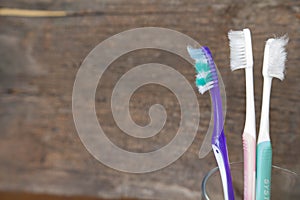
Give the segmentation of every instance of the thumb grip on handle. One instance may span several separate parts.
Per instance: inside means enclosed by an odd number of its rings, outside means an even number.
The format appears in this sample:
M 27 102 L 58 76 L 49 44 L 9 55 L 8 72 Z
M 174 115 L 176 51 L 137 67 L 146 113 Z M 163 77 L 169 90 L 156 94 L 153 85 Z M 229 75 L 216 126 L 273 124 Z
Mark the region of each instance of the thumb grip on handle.
M 256 200 L 269 200 L 271 196 L 271 180 L 272 160 L 272 149 L 270 141 L 266 141 L 266 142 L 259 143 L 257 146 L 257 170 L 256 191 Z
M 229 162 L 228 155 L 227 147 L 226 143 L 226 139 L 223 130 L 222 132 L 215 144 L 212 145 L 213 151 L 214 149 L 214 154 L 218 164 L 219 169 L 221 176 L 223 188 L 224 195 L 224 199 L 227 200 L 234 200 L 234 192 L 233 188 Z
M 243 136 L 244 159 L 244 200 L 255 200 L 255 180 L 256 156 L 256 142 L 254 137 L 247 133 L 244 133 Z

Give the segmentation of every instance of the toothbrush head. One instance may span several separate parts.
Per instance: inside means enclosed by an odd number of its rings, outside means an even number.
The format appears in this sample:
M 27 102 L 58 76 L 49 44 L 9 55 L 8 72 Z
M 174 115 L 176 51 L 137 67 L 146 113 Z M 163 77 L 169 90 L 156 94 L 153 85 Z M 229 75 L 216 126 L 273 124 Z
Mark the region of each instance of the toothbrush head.
M 187 50 L 191 57 L 195 60 L 195 64 L 194 66 L 197 72 L 196 79 L 195 83 L 198 88 L 199 92 L 202 94 L 209 90 L 218 85 L 218 77 L 216 72 L 216 68 L 210 51 L 208 47 L 202 47 L 197 49 L 191 48 L 193 47 L 188 47 Z
M 232 71 L 239 69 L 250 67 L 253 67 L 253 57 L 252 50 L 251 33 L 249 29 L 244 29 L 241 31 L 234 31 L 230 30 L 228 33 L 229 42 L 230 48 L 230 66 Z
M 278 78 L 278 79 L 282 80 L 284 79 L 285 65 L 286 60 L 287 56 L 287 51 L 286 53 L 285 47 L 287 44 L 289 39 L 286 34 L 283 36 L 278 38 L 274 38 L 268 39 L 265 46 L 264 59 L 263 72 L 263 76 L 266 76 Z

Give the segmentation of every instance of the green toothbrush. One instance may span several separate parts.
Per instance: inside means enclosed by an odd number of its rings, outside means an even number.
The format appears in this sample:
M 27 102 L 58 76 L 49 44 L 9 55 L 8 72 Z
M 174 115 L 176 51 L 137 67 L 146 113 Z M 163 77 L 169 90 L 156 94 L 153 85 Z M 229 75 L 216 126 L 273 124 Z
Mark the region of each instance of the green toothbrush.
M 257 172 L 256 189 L 256 200 L 269 200 L 271 196 L 271 180 L 272 158 L 272 148 L 270 139 L 269 128 L 269 109 L 270 99 L 272 80 L 274 77 L 283 80 L 284 78 L 285 63 L 287 55 L 285 47 L 288 42 L 288 37 L 284 36 L 280 38 L 270 39 L 266 42 L 264 54 L 263 71 L 262 71 L 264 79 L 263 90 L 263 94 L 261 116 L 260 127 L 258 139 L 257 150 L 257 164 L 256 168 Z

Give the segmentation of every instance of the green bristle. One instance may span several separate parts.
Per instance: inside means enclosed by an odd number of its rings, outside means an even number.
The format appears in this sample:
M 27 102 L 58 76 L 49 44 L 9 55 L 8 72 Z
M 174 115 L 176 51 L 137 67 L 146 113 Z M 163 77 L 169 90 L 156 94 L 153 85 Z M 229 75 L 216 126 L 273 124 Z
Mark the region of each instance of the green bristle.
M 208 63 L 200 62 L 196 62 L 195 64 L 195 68 L 197 73 L 200 73 L 204 71 L 205 72 L 209 71 L 210 69 L 208 65 Z
M 203 86 L 207 83 L 206 82 L 205 78 L 198 78 L 197 76 L 195 83 L 196 83 L 196 86 L 200 87 L 198 86 Z
M 210 69 L 208 63 L 200 62 L 202 61 L 197 61 L 195 64 L 195 68 L 198 75 L 195 82 L 198 87 L 201 86 L 205 86 L 208 82 L 212 81 L 210 74 Z
M 204 86 L 211 81 L 212 81 L 212 78 L 208 75 L 205 77 L 196 77 L 196 82 L 195 80 L 196 86 L 200 87 L 198 86 Z

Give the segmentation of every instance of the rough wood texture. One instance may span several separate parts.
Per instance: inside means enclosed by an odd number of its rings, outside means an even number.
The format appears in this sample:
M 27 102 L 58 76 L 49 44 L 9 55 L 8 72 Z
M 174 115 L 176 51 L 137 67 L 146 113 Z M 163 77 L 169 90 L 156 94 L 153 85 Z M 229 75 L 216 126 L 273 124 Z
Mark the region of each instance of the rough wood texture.
M 121 197 L 157 199 L 201 199 L 201 181 L 205 173 L 216 165 L 211 152 L 205 159 L 199 160 L 197 155 L 210 119 L 210 101 L 208 95 L 198 96 L 201 112 L 201 120 L 198 134 L 193 144 L 181 158 L 171 165 L 156 172 L 139 175 L 123 173 L 111 169 L 101 164 L 88 153 L 82 144 L 76 132 L 72 116 L 71 103 L 72 88 L 76 73 L 85 56 L 100 42 L 117 33 L 133 28 L 147 26 L 157 26 L 177 30 L 194 38 L 204 45 L 208 45 L 212 51 L 226 87 L 227 100 L 227 113 L 225 129 L 231 161 L 242 161 L 242 149 L 241 134 L 243 130 L 245 109 L 244 76 L 243 70 L 232 73 L 229 68 L 229 52 L 227 36 L 228 30 L 248 27 L 252 29 L 255 64 L 255 96 L 257 116 L 257 125 L 259 125 L 262 90 L 262 80 L 261 71 L 264 43 L 267 38 L 276 35 L 289 34 L 287 70 L 286 79 L 282 82 L 275 80 L 273 84 L 271 106 L 271 131 L 274 150 L 274 164 L 300 173 L 300 161 L 299 157 L 300 135 L 299 101 L 300 63 L 299 55 L 300 41 L 300 2 L 296 0 L 242 1 L 227 0 L 222 2 L 189 0 L 183 1 L 150 1 L 94 0 L 86 1 L 18 0 L 14 1 L 2 0 L 0 6 L 13 8 L 59 10 L 78 10 L 93 9 L 104 13 L 98 15 L 61 18 L 28 18 L 0 17 L 0 93 L 0 190 L 18 191 L 70 195 L 84 195 L 107 198 L 117 198 Z M 145 142 L 127 137 L 119 130 L 113 120 L 110 109 L 110 97 L 113 85 L 124 72 L 139 64 L 150 62 L 166 63 L 181 72 L 193 85 L 194 71 L 191 65 L 168 53 L 156 50 L 143 50 L 122 57 L 112 64 L 101 82 L 96 99 L 97 114 L 99 118 L 104 118 L 101 124 L 112 141 L 122 148 L 134 151 L 143 151 L 164 145 L 174 136 L 180 116 L 178 104 L 175 97 L 163 88 L 147 87 L 139 89 L 132 99 L 131 106 L 132 118 L 141 124 L 148 124 L 147 112 L 150 105 L 159 102 L 166 106 L 169 113 L 169 122 L 161 134 Z M 300 199 L 299 191 L 293 198 Z

